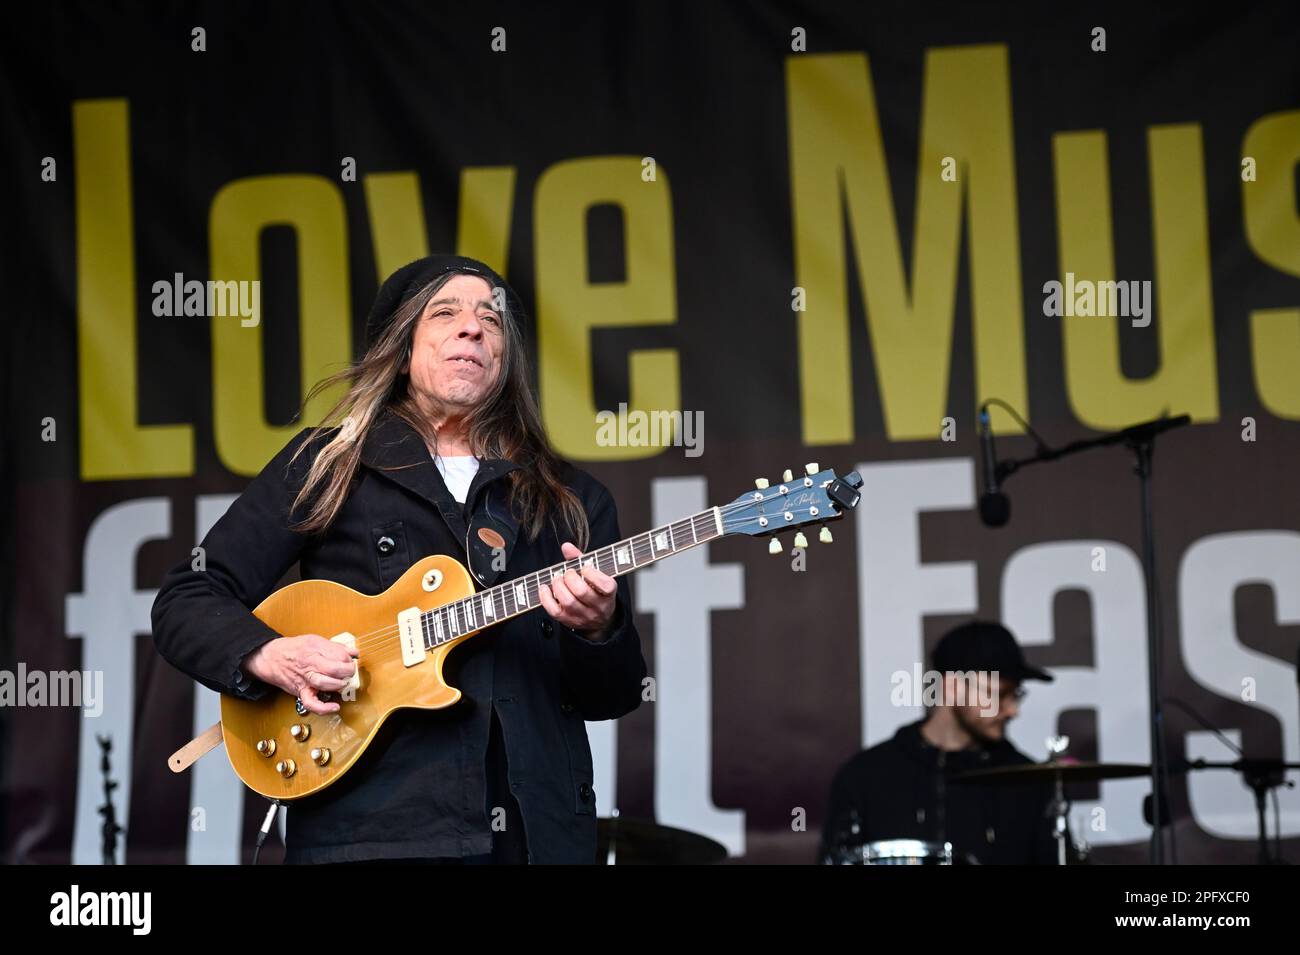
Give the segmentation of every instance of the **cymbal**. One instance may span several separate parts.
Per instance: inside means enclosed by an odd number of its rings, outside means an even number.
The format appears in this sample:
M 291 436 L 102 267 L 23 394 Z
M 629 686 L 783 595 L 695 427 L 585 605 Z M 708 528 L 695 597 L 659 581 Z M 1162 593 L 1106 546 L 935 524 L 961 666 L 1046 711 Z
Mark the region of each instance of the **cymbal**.
M 618 817 L 597 819 L 597 865 L 612 861 L 622 865 L 648 864 L 685 865 L 706 865 L 719 863 L 728 856 L 725 846 L 705 836 L 647 821 Z M 615 858 L 609 860 L 610 839 L 614 840 Z
M 972 771 L 952 776 L 949 781 L 981 785 L 1016 785 L 1054 782 L 1059 776 L 1064 783 L 1088 782 L 1109 779 L 1133 778 L 1151 775 L 1151 766 L 1143 764 L 1110 763 L 1071 761 L 1060 761 L 1040 764 L 1027 764 Z

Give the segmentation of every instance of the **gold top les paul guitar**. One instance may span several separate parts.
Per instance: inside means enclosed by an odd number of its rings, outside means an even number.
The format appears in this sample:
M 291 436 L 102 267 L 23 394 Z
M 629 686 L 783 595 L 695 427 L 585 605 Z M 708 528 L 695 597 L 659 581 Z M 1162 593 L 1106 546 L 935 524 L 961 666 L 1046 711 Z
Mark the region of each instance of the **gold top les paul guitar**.
M 446 555 L 429 556 L 415 563 L 383 594 L 368 596 L 327 580 L 300 581 L 271 594 L 252 613 L 281 635 L 317 633 L 356 647 L 358 668 L 351 686 L 335 695 L 341 710 L 324 716 L 309 714 L 298 701 L 279 691 L 255 702 L 222 694 L 220 725 L 205 748 L 202 736 L 169 760 L 174 771 L 182 770 L 223 737 L 233 770 L 247 786 L 269 799 L 291 801 L 314 794 L 342 777 L 363 753 L 389 714 L 400 708 L 443 709 L 457 702 L 462 694 L 443 680 L 443 662 L 452 648 L 490 626 L 538 608 L 538 587 L 573 568 L 593 564 L 611 577 L 628 573 L 662 558 L 727 535 L 772 536 L 771 552 L 782 552 L 775 535 L 784 529 L 832 522 L 857 505 L 862 480 L 855 472 L 839 479 L 834 472 L 809 463 L 806 476 L 795 479 L 788 470 L 776 487 L 759 478 L 756 489 L 720 506 L 477 593 L 471 575 L 461 563 Z M 795 547 L 807 546 L 801 531 L 795 537 Z M 830 541 L 830 531 L 822 527 L 821 541 Z

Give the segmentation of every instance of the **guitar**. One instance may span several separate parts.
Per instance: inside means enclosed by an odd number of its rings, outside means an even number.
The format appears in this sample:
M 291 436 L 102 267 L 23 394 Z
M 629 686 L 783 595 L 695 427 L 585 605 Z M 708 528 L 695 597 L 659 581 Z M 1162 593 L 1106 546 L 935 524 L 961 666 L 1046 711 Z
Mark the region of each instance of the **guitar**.
M 310 796 L 341 778 L 356 763 L 388 716 L 399 708 L 438 710 L 454 705 L 462 694 L 443 680 L 443 662 L 454 647 L 490 626 L 538 608 L 538 587 L 571 569 L 593 564 L 611 577 L 628 573 L 668 556 L 728 535 L 772 536 L 770 553 L 782 553 L 778 531 L 837 520 L 857 504 L 862 480 L 854 471 L 842 478 L 811 463 L 797 481 L 788 470 L 776 487 L 759 478 L 755 489 L 719 506 L 476 593 L 470 572 L 452 556 L 433 555 L 416 562 L 384 593 L 371 597 L 330 581 L 306 579 L 271 594 L 252 613 L 281 635 L 318 633 L 357 648 L 357 673 L 348 687 L 333 696 L 341 710 L 323 716 L 308 713 L 299 701 L 280 691 L 256 702 L 222 694 L 220 733 L 237 776 L 250 788 L 271 800 L 290 801 Z M 796 533 L 794 547 L 807 547 L 803 532 Z M 189 765 L 174 755 L 174 770 Z M 821 541 L 830 542 L 830 530 L 822 527 Z

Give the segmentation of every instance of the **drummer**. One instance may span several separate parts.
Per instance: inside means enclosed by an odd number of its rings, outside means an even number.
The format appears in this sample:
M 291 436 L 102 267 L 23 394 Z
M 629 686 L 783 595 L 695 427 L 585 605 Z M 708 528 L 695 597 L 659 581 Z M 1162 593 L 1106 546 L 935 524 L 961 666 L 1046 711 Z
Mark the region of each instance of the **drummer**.
M 1033 763 L 1006 739 L 1006 724 L 1018 714 L 1026 680 L 1053 681 L 1052 675 L 1027 663 L 1011 632 L 997 622 L 973 621 L 949 631 L 935 647 L 931 660 L 932 669 L 942 676 L 941 697 L 921 721 L 902 726 L 892 738 L 855 755 L 838 771 L 832 783 L 822 841 L 821 861 L 829 861 L 839 848 L 880 840 L 909 839 L 938 843 L 951 842 L 955 853 L 971 856 L 981 864 L 1053 864 L 1057 858 L 1057 846 L 1047 814 L 1050 788 L 1039 785 L 993 787 L 951 784 L 950 778 L 962 772 Z

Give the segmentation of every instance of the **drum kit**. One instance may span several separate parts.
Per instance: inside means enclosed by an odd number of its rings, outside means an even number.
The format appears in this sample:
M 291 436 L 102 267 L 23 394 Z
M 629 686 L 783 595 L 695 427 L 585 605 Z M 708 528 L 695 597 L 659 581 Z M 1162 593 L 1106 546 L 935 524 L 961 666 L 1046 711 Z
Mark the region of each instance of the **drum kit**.
M 1065 797 L 1065 788 L 1068 784 L 1148 776 L 1151 767 L 1141 764 L 1086 762 L 1067 759 L 1052 759 L 1045 763 L 1008 766 L 968 772 L 952 776 L 948 782 L 965 785 L 998 787 L 1051 784 L 1054 796 L 1049 803 L 1049 816 L 1054 819 L 1054 835 L 1058 843 L 1058 863 L 1062 865 L 1080 863 L 1082 857 L 1069 851 L 1068 824 L 1069 802 Z M 958 850 L 949 842 L 934 842 L 910 839 L 862 840 L 855 821 L 851 821 L 849 829 L 836 839 L 823 862 L 835 865 L 979 865 L 979 859 L 968 852 Z
M 1086 846 L 1071 846 L 1068 829 L 1069 801 L 1065 795 L 1067 785 L 1150 776 L 1151 768 L 1146 764 L 1078 761 L 1064 756 L 1069 737 L 1052 737 L 1047 741 L 1050 757 L 1047 761 L 972 771 L 950 776 L 949 783 L 984 787 L 1051 786 L 1052 795 L 1047 804 L 1047 816 L 1054 820 L 1053 833 L 1058 843 L 1058 865 L 1073 865 L 1087 862 Z M 618 817 L 617 811 L 612 818 L 599 818 L 597 864 L 718 864 L 727 858 L 727 849 L 720 843 L 701 835 L 647 821 Z M 980 865 L 978 857 L 950 843 L 904 838 L 864 840 L 855 817 L 850 819 L 849 828 L 834 839 L 822 863 L 834 865 Z M 1277 764 L 1270 762 L 1207 763 L 1199 760 L 1181 767 L 1185 770 L 1226 768 L 1245 773 L 1249 781 L 1252 767 L 1262 766 L 1269 770 L 1268 781 L 1259 785 L 1280 785 L 1280 769 L 1300 768 L 1298 764 Z M 1265 843 L 1262 812 L 1263 796 L 1259 795 L 1261 854 Z
M 853 865 L 978 865 L 978 860 L 968 853 L 956 852 L 950 842 L 940 843 L 909 839 L 892 839 L 855 843 L 849 841 L 832 849 L 826 860 L 825 864 Z

